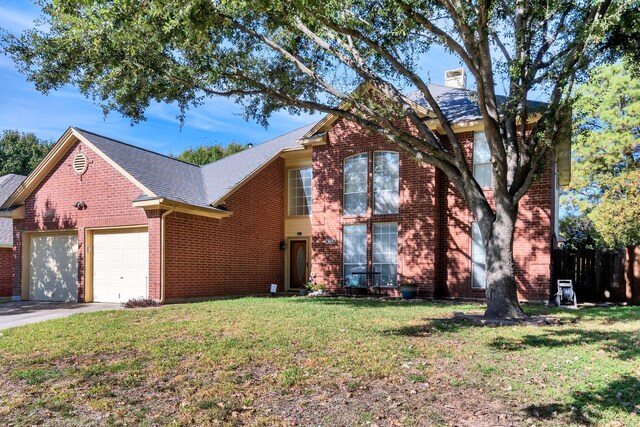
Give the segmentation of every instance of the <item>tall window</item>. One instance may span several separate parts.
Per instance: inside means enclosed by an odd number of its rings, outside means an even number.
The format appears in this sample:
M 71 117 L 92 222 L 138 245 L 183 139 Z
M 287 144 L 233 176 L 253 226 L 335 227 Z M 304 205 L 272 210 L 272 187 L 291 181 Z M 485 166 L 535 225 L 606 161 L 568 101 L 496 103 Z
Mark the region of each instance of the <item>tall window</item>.
M 344 215 L 364 215 L 367 211 L 367 196 L 368 174 L 368 155 L 365 153 L 353 156 L 344 160 L 344 206 L 343 210 Z
M 398 248 L 398 223 L 378 223 L 373 225 L 373 263 L 374 271 L 380 272 L 378 279 L 380 286 L 397 286 Z
M 365 224 L 358 224 L 356 225 L 345 225 L 343 229 L 343 255 L 344 277 L 347 277 L 355 271 L 366 271 L 367 257 L 367 228 Z
M 485 289 L 486 287 L 486 276 L 485 253 L 485 249 L 479 227 L 475 221 L 471 226 L 472 232 L 472 288 Z
M 491 187 L 492 181 L 492 171 L 490 159 L 491 157 L 488 143 L 484 132 L 474 132 L 473 164 L 474 177 L 481 187 Z
M 374 153 L 374 163 L 373 170 L 374 214 L 383 214 L 398 213 L 399 174 L 399 155 L 395 152 L 381 151 Z
M 290 170 L 288 179 L 289 189 L 289 216 L 300 215 L 309 215 L 312 211 L 312 168 L 305 168 L 303 169 L 298 169 Z

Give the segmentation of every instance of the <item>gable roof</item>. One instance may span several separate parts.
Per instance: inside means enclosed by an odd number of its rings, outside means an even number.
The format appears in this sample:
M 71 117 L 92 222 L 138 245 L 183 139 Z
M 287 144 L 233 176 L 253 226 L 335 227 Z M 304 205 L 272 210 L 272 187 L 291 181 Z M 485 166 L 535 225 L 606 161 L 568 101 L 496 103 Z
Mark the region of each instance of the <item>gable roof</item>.
M 298 141 L 314 124 L 310 124 L 225 158 L 204 166 L 198 166 L 88 131 L 83 129 L 71 127 L 62 136 L 51 151 L 29 177 L 21 179 L 12 190 L 5 199 L 0 199 L 0 204 L 6 212 L 18 207 L 54 165 L 76 140 L 80 140 L 93 149 L 140 189 L 142 193 L 133 201 L 143 206 L 154 199 L 160 203 L 194 206 L 206 214 L 220 214 L 227 217 L 229 213 L 214 207 L 225 197 L 241 185 L 256 172 L 280 155 L 283 150 L 292 149 L 303 149 Z
M 481 120 L 482 118 L 477 99 L 477 92 L 472 90 L 458 88 L 435 84 L 430 84 L 428 88 L 445 115 L 451 124 L 470 121 Z M 415 91 L 407 95 L 407 98 L 424 107 L 430 110 L 431 108 L 421 92 Z M 540 110 L 546 103 L 536 101 L 528 100 L 527 107 L 530 113 Z M 496 100 L 500 103 L 506 102 L 506 96 L 498 95 Z
M 476 99 L 477 93 L 473 91 L 465 89 L 449 87 L 444 85 L 430 84 L 428 88 L 442 110 L 446 118 L 453 124 L 460 122 L 476 120 L 481 119 L 480 109 Z M 420 91 L 408 93 L 407 98 L 426 108 L 431 109 L 428 103 Z
M 169 199 L 195 205 L 207 205 L 200 172 L 200 167 L 177 159 L 166 156 L 82 129 L 72 128 L 144 186 L 154 193 L 144 195 L 151 196 L 165 197 Z
M 301 148 L 299 141 L 316 123 L 312 123 L 275 138 L 202 167 L 202 178 L 205 185 L 207 197 L 214 206 L 221 202 L 223 198 L 241 185 L 244 181 L 279 155 L 283 150 Z
M 313 125 L 308 125 L 295 130 L 204 166 L 199 166 L 137 147 L 81 129 L 73 128 L 82 136 L 121 167 L 154 194 L 143 194 L 138 200 L 147 199 L 151 196 L 185 203 L 193 206 L 206 207 L 215 206 L 230 192 L 240 185 L 255 172 L 267 164 L 284 150 L 300 147 L 298 141 Z
M 481 120 L 482 118 L 477 100 L 477 92 L 472 90 L 435 84 L 429 84 L 428 88 L 438 103 L 444 114 L 451 124 L 456 125 Z M 405 99 L 415 108 L 420 108 L 419 115 L 427 119 L 432 119 L 435 117 L 430 106 L 420 91 L 414 91 L 405 95 Z M 328 130 L 339 117 L 329 113 L 314 126 L 308 133 L 304 135 L 303 139 L 311 138 Z M 527 107 L 530 113 L 533 113 L 540 110 L 546 103 L 528 100 Z M 338 108 L 345 110 L 351 107 L 351 102 L 343 102 Z M 506 97 L 498 95 L 498 102 L 502 103 L 506 101 Z
M 14 174 L 7 174 L 9 175 L 0 176 L 0 205 L 2 205 L 15 191 L 18 187 L 26 178 L 25 176 Z M 13 221 L 9 218 L 0 218 L 0 247 L 13 246 Z

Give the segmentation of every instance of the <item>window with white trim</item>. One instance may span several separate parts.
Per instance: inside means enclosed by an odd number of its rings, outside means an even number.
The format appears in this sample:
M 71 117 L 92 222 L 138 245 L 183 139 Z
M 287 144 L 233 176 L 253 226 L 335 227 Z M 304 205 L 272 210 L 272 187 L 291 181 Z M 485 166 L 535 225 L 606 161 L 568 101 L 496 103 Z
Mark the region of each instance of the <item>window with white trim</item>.
M 295 169 L 289 170 L 288 184 L 289 198 L 289 216 L 308 215 L 312 213 L 312 168 L 304 168 L 302 169 Z
M 472 288 L 479 289 L 486 289 L 486 275 L 485 252 L 485 248 L 479 227 L 476 222 L 473 222 L 471 227 L 472 247 Z
M 372 253 L 373 259 L 373 270 L 380 273 L 377 279 L 379 286 L 397 286 L 398 256 L 398 223 L 375 223 L 373 226 L 373 249 Z
M 397 152 L 385 151 L 374 151 L 373 175 L 374 209 L 374 214 L 389 214 L 398 213 L 399 183 L 399 155 Z
M 367 226 L 364 224 L 358 224 L 354 225 L 344 225 L 343 230 L 343 269 L 345 278 L 351 275 L 354 271 L 359 272 L 366 271 L 367 261 Z
M 491 156 L 489 146 L 484 132 L 474 132 L 473 164 L 474 177 L 480 186 L 484 188 L 491 187 L 492 181 L 492 177 Z
M 343 214 L 347 216 L 356 215 L 363 215 L 367 213 L 367 197 L 368 175 L 368 154 L 364 153 L 349 157 L 344 160 L 344 187 Z

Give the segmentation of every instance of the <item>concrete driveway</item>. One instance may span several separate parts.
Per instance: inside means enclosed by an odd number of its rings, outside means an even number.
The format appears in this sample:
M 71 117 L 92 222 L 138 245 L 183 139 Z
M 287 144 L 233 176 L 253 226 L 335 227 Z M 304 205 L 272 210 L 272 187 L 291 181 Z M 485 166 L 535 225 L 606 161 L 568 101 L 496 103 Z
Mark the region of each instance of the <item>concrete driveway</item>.
M 37 302 L 26 301 L 22 302 L 11 302 L 0 304 L 0 330 L 49 320 L 71 316 L 72 314 L 107 310 L 114 310 L 122 308 L 119 303 L 68 303 L 46 302 Z

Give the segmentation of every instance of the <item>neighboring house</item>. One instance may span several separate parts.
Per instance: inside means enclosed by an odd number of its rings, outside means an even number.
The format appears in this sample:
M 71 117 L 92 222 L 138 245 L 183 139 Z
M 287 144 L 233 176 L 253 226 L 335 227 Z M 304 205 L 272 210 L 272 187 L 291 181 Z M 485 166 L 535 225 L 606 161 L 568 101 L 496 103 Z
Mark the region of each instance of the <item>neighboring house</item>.
M 432 167 L 418 164 L 397 147 L 378 136 L 333 116 L 327 118 L 203 167 L 196 166 L 79 129 L 69 128 L 44 160 L 3 205 L 3 215 L 14 218 L 13 298 L 18 299 L 100 301 L 120 301 L 142 296 L 167 301 L 191 298 L 266 293 L 274 282 L 280 291 L 297 289 L 311 277 L 338 291 L 345 277 L 352 282 L 355 272 L 377 271 L 375 281 L 394 286 L 403 280 L 416 281 L 423 296 L 484 297 L 484 256 L 480 238 L 463 201 L 443 174 Z M 544 301 L 549 297 L 551 252 L 557 229 L 557 169 L 550 166 L 522 200 L 514 247 L 520 299 Z M 491 173 L 480 118 L 471 92 L 456 87 L 432 86 L 460 136 L 478 180 L 490 193 Z M 437 131 L 437 126 L 423 107 L 426 122 Z M 568 172 L 564 155 L 561 178 L 566 181 Z M 384 291 L 397 296 L 395 287 Z
M 0 217 L 0 298 L 12 297 L 12 277 L 13 227 L 11 218 L 4 218 Z M 19 185 L 23 182 L 26 177 L 14 174 L 0 176 L 0 205 L 2 205 L 15 191 Z

